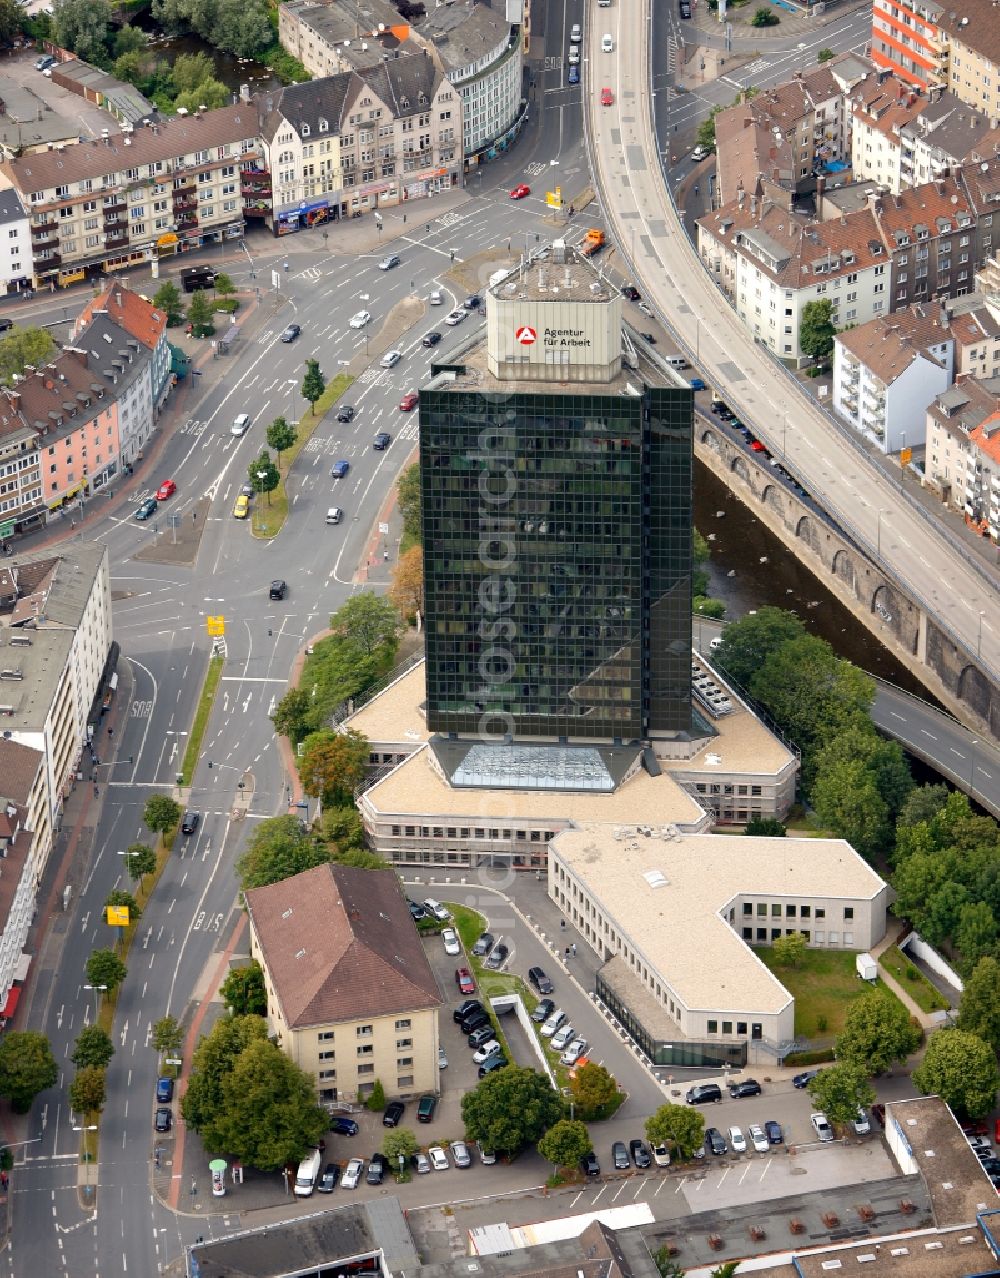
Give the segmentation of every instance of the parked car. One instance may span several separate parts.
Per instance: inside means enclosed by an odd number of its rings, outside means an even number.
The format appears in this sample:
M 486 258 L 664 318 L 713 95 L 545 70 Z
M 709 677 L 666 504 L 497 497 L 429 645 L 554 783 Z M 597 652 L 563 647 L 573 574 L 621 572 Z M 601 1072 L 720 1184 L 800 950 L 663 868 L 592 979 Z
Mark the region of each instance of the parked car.
M 340 1169 L 338 1164 L 331 1162 L 327 1163 L 317 1183 L 316 1189 L 321 1193 L 332 1193 L 335 1189 L 340 1173 Z
M 490 932 L 484 931 L 477 939 L 473 946 L 471 951 L 474 956 L 481 957 L 485 956 L 493 946 L 494 942 L 494 937 Z
M 793 1076 L 792 1083 L 795 1088 L 800 1089 L 806 1088 L 809 1082 L 821 1072 L 817 1069 L 813 1069 L 805 1071 Z
M 488 1038 L 473 1054 L 473 1062 L 478 1065 L 483 1063 L 493 1055 L 501 1050 L 499 1042 L 494 1038 Z
M 487 1023 L 480 1026 L 468 1034 L 468 1044 L 471 1049 L 476 1050 L 480 1048 L 495 1037 L 495 1030 L 491 1022 L 487 1021 Z
M 281 335 L 281 342 L 286 344 L 294 342 L 301 332 L 301 327 L 296 323 L 291 323 L 283 331 Z
M 165 1133 L 170 1131 L 172 1124 L 172 1114 L 170 1109 L 165 1107 L 161 1107 L 156 1109 L 154 1120 L 154 1128 L 157 1133 Z
M 612 1143 L 611 1153 L 614 1170 L 628 1170 L 630 1167 L 630 1161 L 627 1149 L 623 1141 L 618 1140 Z
M 471 1167 L 472 1163 L 472 1159 L 468 1146 L 465 1141 L 460 1140 L 456 1140 L 451 1142 L 450 1146 L 454 1163 L 457 1168 L 465 1169 Z
M 696 1085 L 687 1091 L 685 1099 L 688 1104 L 701 1104 L 722 1101 L 722 1093 L 719 1084 L 713 1084 Z
M 764 1125 L 765 1132 L 770 1145 L 779 1145 L 783 1143 L 783 1134 L 781 1126 L 776 1120 L 767 1120 Z
M 486 968 L 490 970 L 499 970 L 506 961 L 509 956 L 510 951 L 508 946 L 502 942 L 498 942 L 491 951 L 485 962 Z
M 450 1164 L 446 1154 L 443 1148 L 439 1146 L 431 1146 L 427 1152 L 432 1166 L 435 1171 L 442 1171 L 450 1169 Z
M 356 1189 L 360 1181 L 361 1175 L 364 1170 L 364 1160 L 356 1157 L 350 1159 L 347 1164 L 341 1181 L 343 1189 Z
M 711 1127 L 706 1130 L 705 1137 L 705 1145 L 706 1151 L 718 1157 L 727 1153 L 727 1146 L 725 1141 L 718 1129 Z
M 767 1135 L 761 1126 L 754 1124 L 749 1127 L 748 1132 L 749 1137 L 755 1151 L 761 1153 L 765 1153 L 769 1151 L 770 1145 Z
M 455 956 L 461 954 L 461 947 L 456 930 L 453 928 L 446 928 L 442 930 L 441 936 L 445 952 L 448 956 Z
M 482 304 L 482 299 L 478 294 L 474 294 L 465 298 L 462 304 L 463 308 L 469 311 L 477 310 Z
M 585 1040 L 581 1038 L 574 1038 L 568 1044 L 560 1057 L 560 1063 L 565 1066 L 572 1066 L 587 1052 L 587 1044 Z
M 701 391 L 707 389 L 707 384 L 699 377 L 695 377 L 690 380 L 689 384 L 692 389 L 696 391 Z
M 855 1133 L 860 1136 L 868 1135 L 871 1131 L 871 1125 L 868 1117 L 863 1107 L 859 1106 L 857 1115 L 852 1122 Z
M 437 1097 L 432 1094 L 424 1094 L 418 1103 L 417 1116 L 418 1122 L 425 1123 L 431 1122 L 435 1114 L 437 1103 Z
M 467 1036 L 471 1035 L 480 1029 L 491 1025 L 490 1019 L 485 1010 L 480 1009 L 477 1011 L 470 1013 L 468 1017 L 459 1024 L 460 1031 Z
M 575 1035 L 575 1031 L 572 1025 L 567 1022 L 556 1031 L 551 1040 L 551 1045 L 552 1049 L 560 1052 L 566 1048 Z
M 760 1084 L 754 1079 L 747 1079 L 730 1085 L 729 1092 L 732 1099 L 746 1098 L 747 1097 L 761 1095 L 762 1091 Z
M 647 1169 L 651 1164 L 651 1157 L 648 1148 L 641 1139 L 635 1138 L 629 1141 L 629 1151 L 633 1162 L 636 1168 L 641 1169 Z
M 349 404 L 344 404 L 339 407 L 336 417 L 337 422 L 342 423 L 350 423 L 353 419 L 355 415 L 355 408 Z
M 628 300 L 635 302 L 641 301 L 641 293 L 633 284 L 623 285 L 622 292 L 623 296 Z
M 553 999 L 546 998 L 541 1000 L 531 1014 L 531 1019 L 538 1024 L 543 1024 L 551 1015 L 555 1009 L 555 1005 Z
M 453 1021 L 457 1024 L 462 1022 L 468 1015 L 477 1010 L 482 1011 L 483 1007 L 482 1003 L 476 999 L 466 999 L 453 1010 Z
M 340 1115 L 333 1117 L 330 1126 L 330 1131 L 335 1134 L 350 1136 L 354 1136 L 358 1134 L 359 1128 L 357 1122 L 349 1117 Z
M 871 1112 L 876 1121 L 881 1128 L 885 1129 L 885 1106 L 881 1103 L 876 1103 L 871 1106 Z
M 445 921 L 451 918 L 449 911 L 440 902 L 433 898 L 426 898 L 423 903 L 426 910 L 437 919 L 441 921 Z
M 485 1165 L 494 1165 L 497 1161 L 495 1152 L 489 1148 L 485 1149 L 481 1143 L 477 1142 L 477 1147 L 479 1151 L 481 1162 Z
M 691 153 L 691 159 L 696 162 L 706 159 L 711 149 L 700 143 L 694 147 Z
M 657 1167 L 666 1167 L 670 1165 L 671 1159 L 669 1148 L 664 1144 L 652 1146 L 652 1153 L 654 1162 Z
M 502 1053 L 496 1053 L 478 1067 L 478 1076 L 480 1079 L 499 1069 L 506 1067 L 508 1063 L 507 1057 Z
M 462 967 L 456 969 L 455 976 L 456 981 L 462 994 L 470 994 L 475 992 L 475 982 L 468 968 Z
M 384 1127 L 390 1128 L 394 1128 L 398 1126 L 405 1112 L 405 1105 L 403 1101 L 396 1100 L 390 1102 L 385 1108 L 382 1122 Z
M 431 1170 L 431 1166 L 430 1161 L 426 1153 L 419 1151 L 411 1155 L 411 1165 L 417 1174 L 428 1174 Z
M 834 1141 L 834 1136 L 832 1128 L 828 1120 L 824 1114 L 820 1112 L 815 1112 L 810 1115 L 810 1121 L 819 1140 L 825 1143 Z
M 542 968 L 536 966 L 530 968 L 528 972 L 528 978 L 530 983 L 542 994 L 547 995 L 552 993 L 554 988 L 552 982 L 547 976 Z
M 156 1101 L 160 1104 L 168 1104 L 173 1100 L 174 1082 L 172 1078 L 162 1077 L 157 1079 L 156 1090 Z
M 439 1071 L 448 1068 L 448 1058 L 443 1046 L 439 1045 L 438 1052 L 438 1063 Z
M 407 899 L 407 905 L 412 919 L 416 922 L 428 917 L 427 912 L 422 905 L 408 898 Z
M 729 1143 L 734 1153 L 743 1153 L 747 1151 L 747 1146 L 746 1139 L 740 1127 L 733 1125 L 728 1130 Z
M 600 1176 L 600 1168 L 598 1160 L 593 1150 L 591 1150 L 581 1158 L 580 1165 L 582 1172 L 588 1177 L 596 1177 Z
M 563 1024 L 566 1020 L 566 1013 L 560 1009 L 556 1009 L 543 1024 L 540 1032 L 543 1037 L 551 1038 Z
M 380 1186 L 383 1182 L 385 1174 L 388 1168 L 388 1160 L 384 1154 L 377 1152 L 372 1155 L 369 1162 L 366 1177 L 366 1184 L 373 1186 Z

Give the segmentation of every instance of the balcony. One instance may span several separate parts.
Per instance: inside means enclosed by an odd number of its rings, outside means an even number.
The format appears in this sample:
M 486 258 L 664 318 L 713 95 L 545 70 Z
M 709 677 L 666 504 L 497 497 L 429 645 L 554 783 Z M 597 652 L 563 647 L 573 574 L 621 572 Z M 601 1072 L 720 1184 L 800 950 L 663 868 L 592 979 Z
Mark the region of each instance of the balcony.
M 189 211 L 193 211 L 196 207 L 198 202 L 196 195 L 193 191 L 190 193 L 185 192 L 179 196 L 175 193 L 173 204 L 173 212 L 177 215 L 182 215 Z
M 120 229 L 106 234 L 105 239 L 105 248 L 110 249 L 121 247 L 127 245 L 129 240 L 128 234 L 125 229 Z
M 44 258 L 38 260 L 38 273 L 41 275 L 51 274 L 61 266 L 62 258 L 59 253 L 50 253 Z
M 42 238 L 57 233 L 58 228 L 57 223 L 54 219 L 46 219 L 35 222 L 31 224 L 31 234 L 33 239 L 37 237 Z
M 127 222 L 126 216 L 118 213 L 110 215 L 106 214 L 103 223 L 103 228 L 106 233 L 111 232 L 120 227 L 124 228 Z
M 116 198 L 108 202 L 103 203 L 102 207 L 105 218 L 126 209 L 126 201 L 122 198 Z
M 175 210 L 178 228 L 185 228 L 197 225 L 197 216 L 193 207 L 182 210 Z

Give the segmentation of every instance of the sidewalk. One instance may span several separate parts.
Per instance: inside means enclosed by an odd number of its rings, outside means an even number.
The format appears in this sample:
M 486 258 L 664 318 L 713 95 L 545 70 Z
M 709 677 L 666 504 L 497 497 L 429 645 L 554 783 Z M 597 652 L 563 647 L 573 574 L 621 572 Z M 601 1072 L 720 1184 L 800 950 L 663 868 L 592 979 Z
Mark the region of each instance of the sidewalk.
M 816 32 L 819 28 L 840 20 L 853 11 L 867 6 L 866 0 L 847 0 L 843 3 L 827 4 L 820 15 L 805 6 L 770 0 L 752 0 L 737 7 L 727 7 L 725 22 L 720 22 L 717 10 L 710 9 L 707 0 L 694 0 L 690 25 L 699 31 L 720 38 L 724 36 L 726 26 L 731 25 L 733 34 L 733 55 L 740 52 L 740 42 L 776 41 L 784 37 L 789 39 Z M 779 19 L 779 24 L 758 28 L 750 25 L 757 8 L 768 7 Z
M 879 976 L 885 984 L 896 996 L 927 1034 L 940 1028 L 941 1023 L 938 1016 L 923 1012 L 910 995 L 883 966 L 879 964 Z M 881 955 L 905 936 L 908 930 L 902 922 L 896 920 L 883 938 L 870 952 L 877 962 Z

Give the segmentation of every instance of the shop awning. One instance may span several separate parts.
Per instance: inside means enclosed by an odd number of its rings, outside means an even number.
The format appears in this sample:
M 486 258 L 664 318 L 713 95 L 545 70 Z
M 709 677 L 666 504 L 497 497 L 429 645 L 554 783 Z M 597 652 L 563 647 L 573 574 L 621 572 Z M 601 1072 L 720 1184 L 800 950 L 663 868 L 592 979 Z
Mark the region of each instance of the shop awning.
M 18 1005 L 19 999 L 23 986 L 13 985 L 10 990 L 7 999 L 0 1016 L 3 1020 L 9 1020 L 14 1014 Z

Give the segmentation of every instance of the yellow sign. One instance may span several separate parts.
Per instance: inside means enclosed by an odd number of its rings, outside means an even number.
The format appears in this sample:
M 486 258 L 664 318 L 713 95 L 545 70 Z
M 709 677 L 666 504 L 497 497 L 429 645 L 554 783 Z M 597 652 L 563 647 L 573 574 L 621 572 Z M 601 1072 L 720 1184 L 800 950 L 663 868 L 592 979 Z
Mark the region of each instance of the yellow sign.
M 126 927 L 129 925 L 130 915 L 128 906 L 118 906 L 110 905 L 106 907 L 106 920 L 109 926 Z
M 900 462 L 901 466 L 906 466 L 910 464 L 912 457 L 912 449 L 908 447 L 901 449 L 900 456 Z
M 225 632 L 225 622 L 223 616 L 207 616 L 206 621 L 207 634 L 212 637 L 220 636 L 224 636 Z
M 176 245 L 178 241 L 177 235 L 171 232 L 168 232 L 157 238 L 157 246 L 162 247 Z
M 561 187 L 557 187 L 554 192 L 546 192 L 546 202 L 549 207 L 558 208 L 562 207 Z

